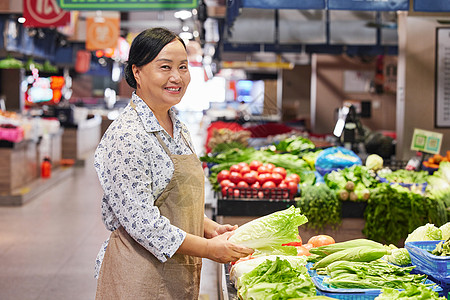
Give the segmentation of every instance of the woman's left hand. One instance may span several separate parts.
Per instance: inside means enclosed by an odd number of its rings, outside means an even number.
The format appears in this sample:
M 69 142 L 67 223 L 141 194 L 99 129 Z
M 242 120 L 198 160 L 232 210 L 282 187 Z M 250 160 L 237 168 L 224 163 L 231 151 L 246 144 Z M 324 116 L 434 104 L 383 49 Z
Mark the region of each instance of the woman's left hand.
M 222 225 L 215 222 L 210 219 L 205 217 L 204 230 L 204 237 L 209 239 L 223 234 L 227 232 L 231 232 L 237 229 L 239 225 L 233 225 L 235 226 L 228 224 Z

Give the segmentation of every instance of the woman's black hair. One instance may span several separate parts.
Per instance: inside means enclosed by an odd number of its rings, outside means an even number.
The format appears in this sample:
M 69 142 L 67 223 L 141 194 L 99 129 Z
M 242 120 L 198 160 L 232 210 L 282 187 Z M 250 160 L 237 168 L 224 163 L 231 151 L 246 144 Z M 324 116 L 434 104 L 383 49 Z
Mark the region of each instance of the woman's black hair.
M 165 28 L 158 27 L 149 29 L 143 31 L 135 37 L 130 47 L 129 56 L 125 69 L 125 78 L 130 87 L 134 88 L 138 87 L 132 70 L 132 66 L 135 65 L 139 67 L 143 66 L 154 60 L 156 57 L 165 46 L 175 40 L 179 40 L 183 45 L 186 48 L 184 41 L 177 35 L 173 32 Z

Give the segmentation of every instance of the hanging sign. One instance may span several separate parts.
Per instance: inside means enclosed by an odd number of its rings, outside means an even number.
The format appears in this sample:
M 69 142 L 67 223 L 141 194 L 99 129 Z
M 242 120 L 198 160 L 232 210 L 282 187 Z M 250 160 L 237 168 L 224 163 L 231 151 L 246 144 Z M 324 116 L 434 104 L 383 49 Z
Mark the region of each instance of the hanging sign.
M 328 0 L 328 9 L 335 10 L 360 10 L 383 11 L 393 11 L 404 10 L 409 11 L 409 0 Z M 443 1 L 439 0 L 437 1 Z
M 153 10 L 176 9 L 192 9 L 197 8 L 198 4 L 196 0 L 125 0 L 58 0 L 61 8 L 68 10 L 114 10 L 119 11 L 142 10 Z
M 435 12 L 450 12 L 450 1 L 446 0 L 414 0 L 414 4 L 413 7 L 414 11 Z
M 254 8 L 269 9 L 325 9 L 325 0 L 305 0 L 301 1 L 283 0 L 242 0 L 242 7 Z
M 434 154 L 440 153 L 440 150 L 442 142 L 443 134 L 435 132 L 418 129 L 417 128 L 414 130 L 413 137 L 411 146 L 411 150 L 424 152 Z
M 118 43 L 119 33 L 119 18 L 103 17 L 86 17 L 86 28 L 87 32 L 86 37 L 86 50 L 99 50 L 110 48 L 116 48 Z
M 61 9 L 58 5 L 57 0 L 23 0 L 23 15 L 26 20 L 23 27 L 52 27 L 63 26 L 67 25 L 70 21 L 70 12 L 65 11 Z

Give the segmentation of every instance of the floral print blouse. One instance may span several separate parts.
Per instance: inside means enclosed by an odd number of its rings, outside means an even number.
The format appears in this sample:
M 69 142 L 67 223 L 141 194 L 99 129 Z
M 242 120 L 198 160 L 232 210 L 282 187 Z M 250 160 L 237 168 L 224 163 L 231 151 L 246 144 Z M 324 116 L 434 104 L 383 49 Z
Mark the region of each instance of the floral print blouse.
M 133 93 L 132 98 L 135 107 L 129 104 L 118 118 L 109 127 L 102 138 L 95 152 L 94 165 L 104 193 L 102 201 L 102 220 L 108 230 L 113 231 L 122 225 L 130 236 L 154 255 L 159 261 L 164 262 L 175 253 L 184 240 L 186 233 L 182 230 L 170 224 L 169 220 L 161 215 L 154 203 L 170 181 L 174 170 L 173 163 L 160 144 L 155 135 L 158 133 L 172 154 L 181 155 L 187 155 L 192 153 L 185 140 L 193 147 L 189 133 L 186 127 L 177 117 L 172 108 L 169 112 L 174 125 L 173 138 L 166 133 L 148 106 L 140 97 Z M 109 239 L 102 246 L 96 260 L 95 278 L 98 274 Z

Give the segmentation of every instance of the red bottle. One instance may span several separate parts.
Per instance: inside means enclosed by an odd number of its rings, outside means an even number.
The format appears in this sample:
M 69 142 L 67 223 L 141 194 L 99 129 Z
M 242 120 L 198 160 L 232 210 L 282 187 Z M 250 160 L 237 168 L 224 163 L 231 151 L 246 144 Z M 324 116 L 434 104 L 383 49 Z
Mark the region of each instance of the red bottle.
M 50 178 L 51 174 L 51 162 L 49 157 L 45 157 L 41 165 L 41 177 L 44 178 Z

